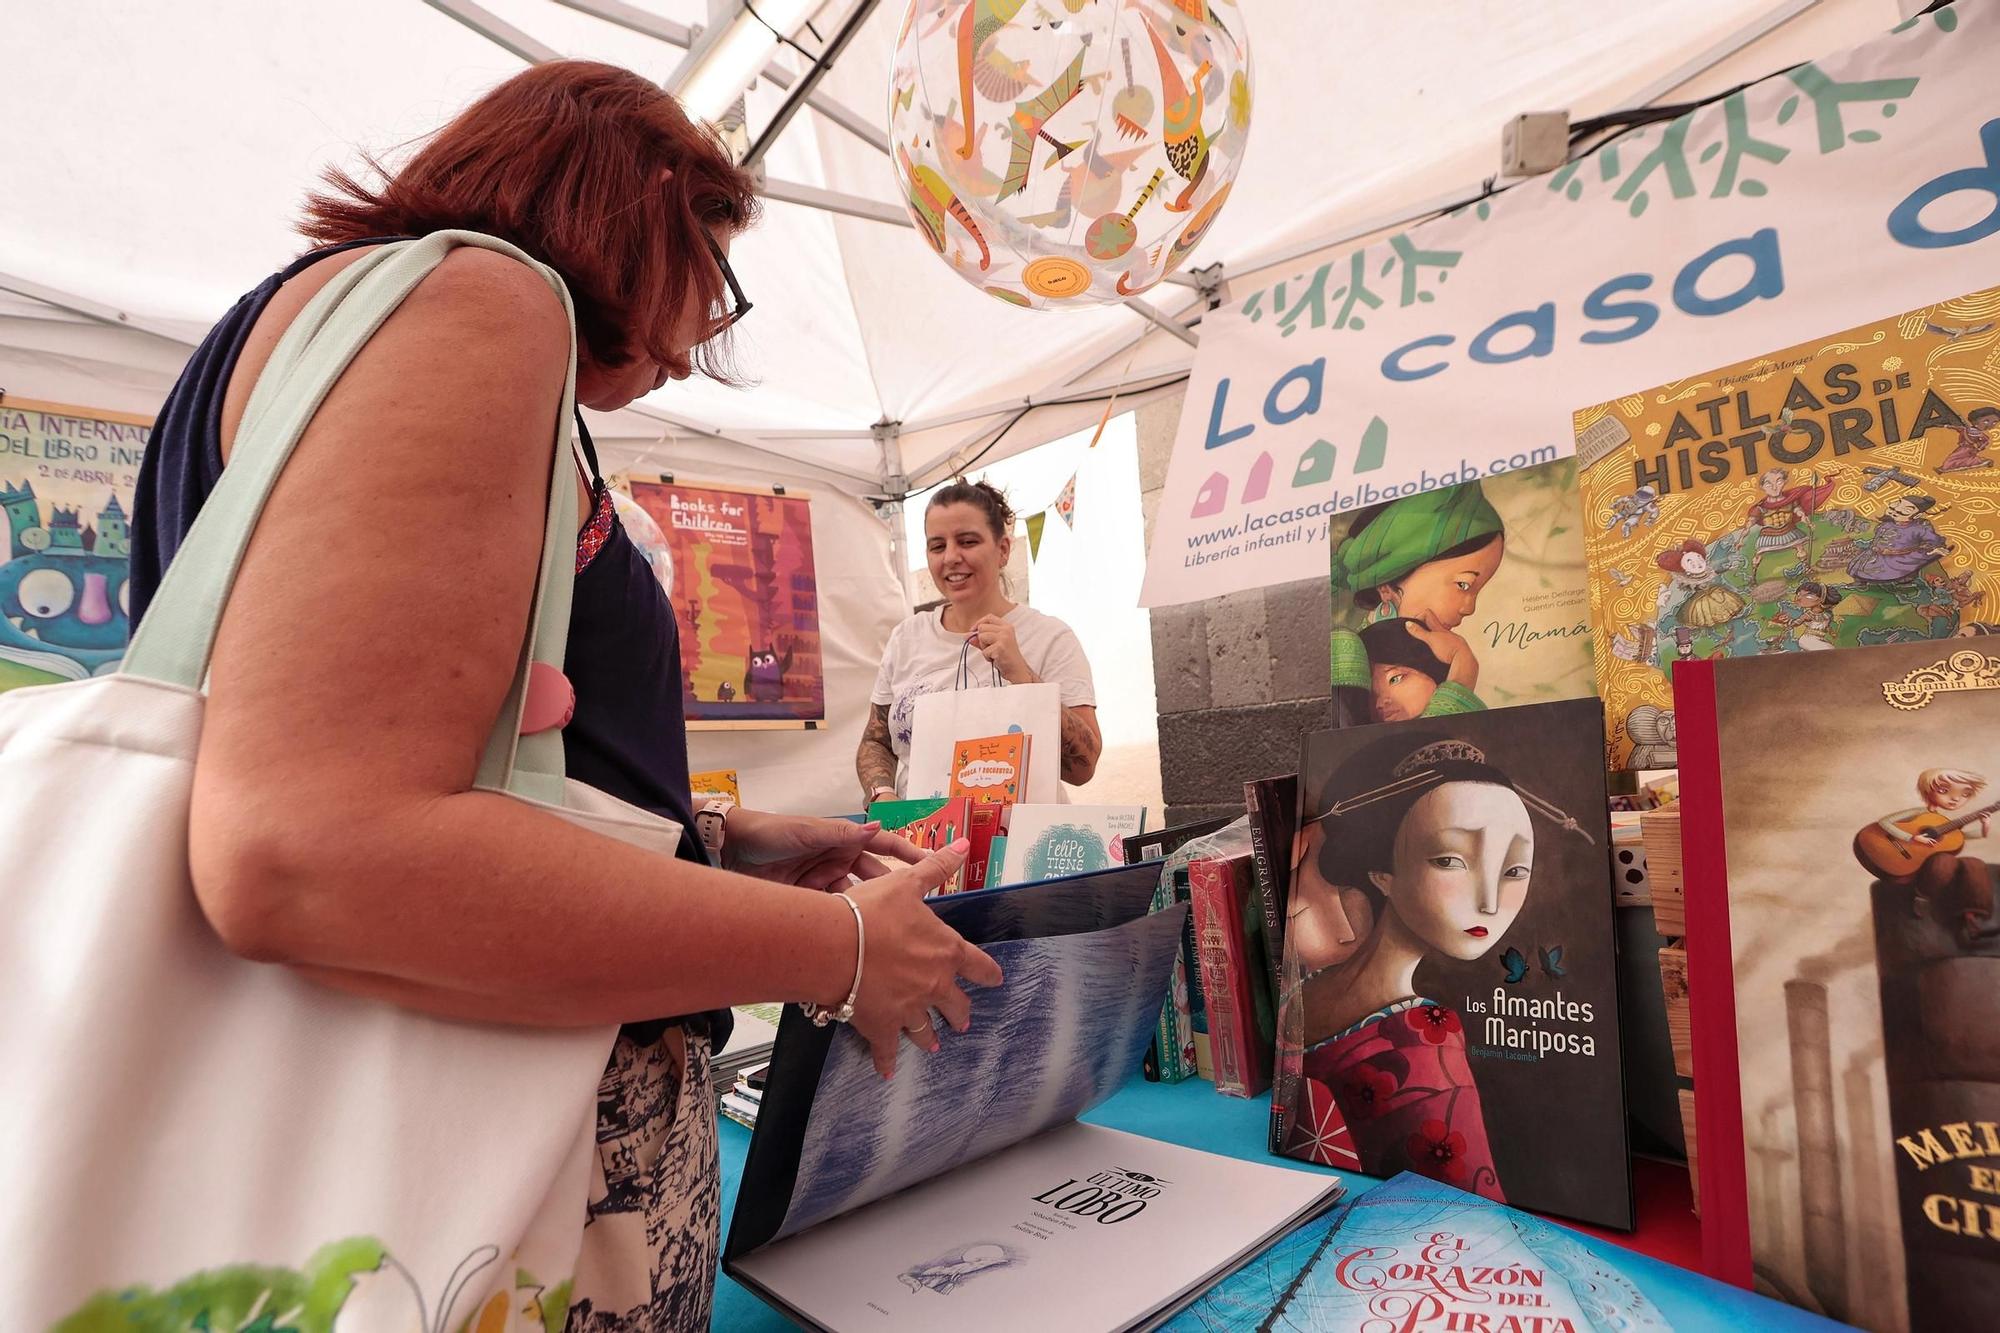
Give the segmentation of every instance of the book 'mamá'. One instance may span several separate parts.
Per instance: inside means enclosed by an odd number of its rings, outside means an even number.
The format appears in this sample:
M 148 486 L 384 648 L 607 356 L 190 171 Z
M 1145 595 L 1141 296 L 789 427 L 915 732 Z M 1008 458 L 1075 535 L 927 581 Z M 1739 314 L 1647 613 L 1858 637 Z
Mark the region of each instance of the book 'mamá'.
M 1620 1228 L 1631 1226 L 1632 1208 L 1620 1043 L 1601 714 L 1594 699 L 1582 699 L 1312 734 L 1305 742 L 1300 779 L 1302 831 L 1290 899 L 1274 1113 L 1286 1153 L 1383 1176 L 1412 1170 L 1506 1203 Z
M 1410 495 L 1332 518 L 1329 534 L 1332 602 L 1331 673 L 1337 726 L 1361 725 L 1583 696 L 1592 692 L 1584 547 L 1575 459 L 1563 460 Z
M 1990 1328 L 2000 1316 L 2000 926 L 1992 863 L 2000 787 L 2000 657 L 1975 638 L 1692 664 L 1677 668 L 1691 1014 L 1705 1256 L 1710 1270 L 1879 1333 Z
M 1613 769 L 1675 766 L 1675 721 L 1668 673 L 1677 661 L 1796 653 L 1950 637 L 2000 620 L 2000 531 L 1991 514 L 2000 479 L 1991 446 L 2000 440 L 2000 386 L 1991 367 L 2000 341 L 2000 287 L 1895 315 L 1582 410 L 1575 417 L 1589 552 L 1593 647 Z

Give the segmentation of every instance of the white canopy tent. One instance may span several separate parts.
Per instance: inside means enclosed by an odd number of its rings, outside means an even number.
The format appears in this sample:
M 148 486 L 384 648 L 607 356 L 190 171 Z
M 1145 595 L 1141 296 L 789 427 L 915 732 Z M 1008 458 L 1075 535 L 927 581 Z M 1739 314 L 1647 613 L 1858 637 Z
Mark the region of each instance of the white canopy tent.
M 0 390 L 136 413 L 156 409 L 193 340 L 240 293 L 299 250 L 291 219 L 323 167 L 394 152 L 533 59 L 569 55 L 613 61 L 666 81 L 684 58 L 690 29 L 711 21 L 706 0 L 353 0 L 338 7 L 248 0 L 161 5 L 134 0 L 0 0 L 9 46 L 9 112 L 0 122 Z M 1011 308 L 960 283 L 903 222 L 883 137 L 887 72 L 904 0 L 881 0 L 764 157 L 770 201 L 764 226 L 739 242 L 732 262 L 757 308 L 740 328 L 744 360 L 759 384 L 744 393 L 691 381 L 593 424 L 609 468 L 785 483 L 814 490 L 834 745 L 772 735 L 731 738 L 736 766 L 769 765 L 773 792 L 824 788 L 829 753 L 849 754 L 881 643 L 903 604 L 900 523 L 878 524 L 861 497 L 897 493 L 1088 427 L 1116 388 L 1131 407 L 1170 388 L 1189 365 L 1204 299 L 1193 276 L 1158 288 L 1139 306 L 1040 313 Z M 1442 7 L 1391 0 L 1242 0 L 1255 61 L 1252 141 L 1231 202 L 1193 260 L 1227 280 L 1339 246 L 1473 193 L 1498 169 L 1498 127 L 1518 111 L 1567 107 L 1576 118 L 1722 88 L 1866 39 L 1899 19 L 1897 0 L 1464 0 Z M 767 76 L 748 92 L 748 133 L 758 137 L 788 96 Z M 814 27 L 829 40 L 863 0 L 825 0 Z M 788 51 L 773 64 L 790 87 L 809 63 Z M 743 1 L 716 0 L 723 19 Z

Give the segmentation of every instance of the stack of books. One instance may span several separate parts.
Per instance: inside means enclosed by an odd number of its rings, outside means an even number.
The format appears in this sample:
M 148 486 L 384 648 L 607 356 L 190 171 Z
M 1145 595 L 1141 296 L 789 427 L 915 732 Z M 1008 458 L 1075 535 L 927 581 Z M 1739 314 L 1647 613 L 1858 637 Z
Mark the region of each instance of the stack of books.
M 719 1111 L 721 1115 L 749 1129 L 755 1129 L 769 1064 L 768 1059 L 737 1074 L 730 1087 L 721 1093 Z
M 734 1029 L 727 1043 L 720 1049 L 712 1052 L 710 1067 L 711 1080 L 725 1113 L 729 1113 L 728 1100 L 745 1074 L 768 1063 L 776 1040 L 782 1005 L 774 1003 L 734 1007 Z

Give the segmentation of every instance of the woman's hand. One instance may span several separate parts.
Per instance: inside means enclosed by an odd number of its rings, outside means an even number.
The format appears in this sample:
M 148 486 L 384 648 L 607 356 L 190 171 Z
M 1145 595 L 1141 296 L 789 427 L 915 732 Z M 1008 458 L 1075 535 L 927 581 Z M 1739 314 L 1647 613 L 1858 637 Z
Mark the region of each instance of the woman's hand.
M 878 857 L 905 863 L 919 862 L 924 854 L 907 840 L 882 830 L 879 822 L 857 825 L 843 820 L 779 815 L 737 807 L 727 815 L 723 855 L 724 868 L 759 878 L 821 890 L 840 888 L 851 875 L 870 880 L 892 873 Z
M 1476 690 L 1479 670 L 1479 663 L 1468 642 L 1455 631 L 1434 623 L 1434 617 L 1428 614 L 1425 623 L 1408 625 L 1409 632 L 1425 644 L 1447 668 L 1447 679 L 1469 690 Z
M 851 1026 L 869 1043 L 877 1070 L 885 1080 L 893 1075 L 901 1038 L 906 1034 L 922 1049 L 936 1052 L 941 1042 L 930 1015 L 934 1009 L 958 1032 L 969 1028 L 971 1004 L 958 978 L 980 986 L 997 986 L 1004 979 L 1000 968 L 989 956 L 951 930 L 924 902 L 925 895 L 940 888 L 963 867 L 970 843 L 962 839 L 908 867 L 902 867 L 847 891 L 861 913 L 865 929 L 865 952 Z
M 1035 683 L 1038 679 L 1020 651 L 1015 627 L 1000 616 L 987 615 L 976 622 L 968 639 L 1010 684 Z

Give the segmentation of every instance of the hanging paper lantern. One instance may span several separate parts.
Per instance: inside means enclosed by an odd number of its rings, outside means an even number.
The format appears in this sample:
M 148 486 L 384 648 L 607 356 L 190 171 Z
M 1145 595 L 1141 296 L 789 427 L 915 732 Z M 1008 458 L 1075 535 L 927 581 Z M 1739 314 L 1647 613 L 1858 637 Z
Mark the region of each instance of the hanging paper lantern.
M 999 299 L 1030 308 L 1117 301 L 1147 290 L 1183 265 L 1225 204 L 1247 142 L 1252 88 L 1247 30 L 1236 0 L 912 0 L 898 39 L 890 86 L 890 123 L 899 186 L 920 236 L 962 278 Z

